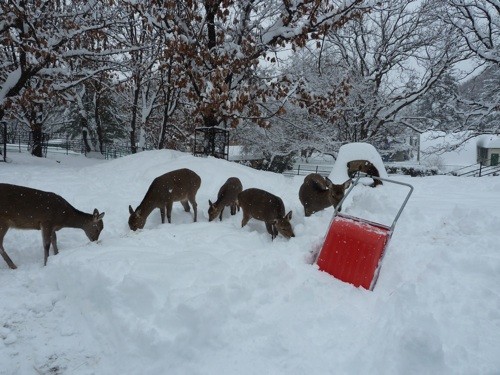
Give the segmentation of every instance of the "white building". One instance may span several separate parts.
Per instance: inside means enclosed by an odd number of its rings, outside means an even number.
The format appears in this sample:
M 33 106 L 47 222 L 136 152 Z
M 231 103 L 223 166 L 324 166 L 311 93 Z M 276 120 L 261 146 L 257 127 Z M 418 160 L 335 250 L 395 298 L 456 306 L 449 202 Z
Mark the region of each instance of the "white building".
M 484 135 L 479 137 L 477 141 L 477 162 L 482 163 L 486 166 L 492 166 L 499 165 L 500 147 L 500 137 L 495 135 Z

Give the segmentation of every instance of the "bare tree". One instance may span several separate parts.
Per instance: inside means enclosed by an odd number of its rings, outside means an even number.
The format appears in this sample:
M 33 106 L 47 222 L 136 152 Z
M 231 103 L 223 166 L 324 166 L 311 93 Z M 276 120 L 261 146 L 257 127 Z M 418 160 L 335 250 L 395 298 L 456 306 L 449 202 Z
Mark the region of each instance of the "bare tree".
M 346 141 L 375 141 L 393 133 L 399 125 L 414 127 L 402 111 L 427 93 L 439 79 L 457 63 L 467 57 L 466 53 L 457 46 L 457 37 L 452 28 L 442 22 L 436 15 L 436 8 L 432 2 L 406 1 L 387 1 L 370 13 L 358 20 L 353 21 L 339 33 L 329 35 L 328 41 L 331 45 L 327 52 L 349 77 L 350 89 L 347 103 L 340 119 L 336 121 L 339 131 L 339 136 Z
M 444 19 L 459 32 L 465 45 L 484 66 L 483 72 L 464 86 L 463 94 L 457 98 L 457 105 L 463 113 L 465 121 L 461 129 L 468 129 L 467 138 L 486 132 L 500 133 L 500 74 L 500 3 L 496 0 L 446 0 L 447 12 Z
M 447 21 L 450 23 L 459 31 L 470 50 L 481 59 L 491 63 L 500 64 L 500 3 L 496 0 L 447 0 L 449 7 Z
M 40 103 L 35 110 L 43 111 L 43 103 L 49 97 L 94 75 L 95 71 L 80 70 L 74 74 L 76 60 L 85 58 L 102 59 L 110 53 L 97 48 L 90 44 L 81 44 L 85 41 L 106 40 L 108 27 L 116 20 L 110 15 L 114 9 L 112 0 L 70 1 L 5 0 L 0 3 L 0 59 L 2 63 L 0 67 L 0 119 L 2 119 L 7 111 L 13 110 L 18 105 L 29 102 Z M 35 142 L 40 138 L 42 129 L 38 121 L 31 124 Z M 41 157 L 40 147 L 35 146 L 32 152 Z M 96 70 L 110 69 L 109 66 L 100 65 Z M 30 118 L 37 119 L 42 115 L 34 115 Z
M 340 29 L 330 31 L 319 44 L 308 43 L 302 53 L 293 55 L 289 67 L 286 71 L 290 81 L 297 83 L 290 105 L 300 106 L 302 110 L 286 108 L 288 113 L 273 121 L 274 132 L 288 135 L 286 142 L 333 154 L 340 145 L 345 142 L 362 141 L 384 145 L 388 139 L 400 135 L 407 129 L 423 131 L 427 128 L 427 123 L 417 122 L 415 113 L 411 111 L 413 103 L 422 98 L 446 75 L 450 73 L 455 64 L 468 56 L 467 51 L 460 48 L 459 37 L 452 26 L 443 22 L 438 16 L 438 11 L 432 2 L 389 0 L 349 21 Z

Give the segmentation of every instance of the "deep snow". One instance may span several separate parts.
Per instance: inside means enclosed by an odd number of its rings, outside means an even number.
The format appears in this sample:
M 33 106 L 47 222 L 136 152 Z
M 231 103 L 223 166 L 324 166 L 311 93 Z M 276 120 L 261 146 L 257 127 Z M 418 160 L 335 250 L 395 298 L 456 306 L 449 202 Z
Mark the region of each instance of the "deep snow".
M 0 374 L 389 374 L 500 374 L 500 177 L 470 178 L 443 176 L 416 178 L 393 176 L 389 178 L 414 184 L 415 190 L 393 234 L 375 290 L 371 292 L 340 282 L 309 263 L 313 251 L 319 250 L 333 212 L 333 207 L 305 218 L 297 195 L 304 176 L 289 177 L 255 170 L 229 162 L 166 151 L 151 151 L 110 161 L 63 155 L 40 159 L 10 152 L 11 164 L 0 163 L 0 181 L 59 193 L 77 208 L 90 213 L 94 208 L 105 211 L 104 228 L 98 243 L 90 243 L 81 230 L 63 228 L 58 234 L 60 254 L 49 258 L 49 264 L 44 268 L 40 231 L 9 230 L 3 244 L 18 268 L 12 272 L 0 258 Z M 219 188 L 229 176 L 239 176 L 245 188 L 258 186 L 282 197 L 287 210 L 293 210 L 294 239 L 271 239 L 263 223 L 253 220 L 240 229 L 241 212 L 232 217 L 226 208 L 223 221 L 207 221 L 208 199 L 215 199 Z M 161 224 L 158 209 L 151 214 L 143 231 L 131 232 L 128 227 L 128 205 L 138 206 L 153 178 L 168 171 L 183 167 L 191 168 L 203 178 L 198 195 L 198 223 L 175 202 L 171 224 Z M 391 213 L 399 207 L 400 187 L 385 185 L 375 188 L 357 186 L 342 210 L 378 221 L 389 220 Z

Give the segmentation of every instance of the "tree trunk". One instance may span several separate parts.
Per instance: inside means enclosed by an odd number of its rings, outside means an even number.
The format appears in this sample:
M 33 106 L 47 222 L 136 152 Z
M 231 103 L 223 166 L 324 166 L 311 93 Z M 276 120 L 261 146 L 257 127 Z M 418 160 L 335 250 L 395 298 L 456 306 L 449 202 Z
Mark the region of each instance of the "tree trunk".
M 38 157 L 43 157 L 43 137 L 42 114 L 43 106 L 40 104 L 33 104 L 31 111 L 30 118 L 32 133 L 31 131 L 32 139 L 32 146 L 31 155 Z
M 135 78 L 134 81 L 135 83 L 134 96 L 132 108 L 131 130 L 130 133 L 130 145 L 132 154 L 135 154 L 137 151 L 136 139 L 137 125 L 137 117 L 138 105 L 140 90 L 140 86 L 141 86 L 139 78 Z
M 31 154 L 34 156 L 39 157 L 43 157 L 43 149 L 42 145 L 43 137 L 42 127 L 41 124 L 33 124 L 32 127 L 32 147 Z
M 96 93 L 95 101 L 94 114 L 96 126 L 96 131 L 99 148 L 100 153 L 103 154 L 104 152 L 104 134 L 100 117 L 100 107 L 101 103 L 100 98 L 100 93 Z
M 164 106 L 164 110 L 163 119 L 157 146 L 158 149 L 163 149 L 164 147 L 166 135 L 167 125 L 169 121 L 168 101 Z
M 83 145 L 85 149 L 85 154 L 86 154 L 91 151 L 91 149 L 88 138 L 88 131 L 87 131 L 84 126 L 84 129 L 82 129 L 82 135 Z M 86 120 L 83 120 L 84 123 L 86 123 Z
M 205 132 L 205 138 L 204 142 L 205 148 L 205 154 L 208 156 L 215 156 L 216 146 L 216 140 L 214 128 L 219 124 L 214 116 L 204 117 L 204 124 L 206 128 L 210 128 Z

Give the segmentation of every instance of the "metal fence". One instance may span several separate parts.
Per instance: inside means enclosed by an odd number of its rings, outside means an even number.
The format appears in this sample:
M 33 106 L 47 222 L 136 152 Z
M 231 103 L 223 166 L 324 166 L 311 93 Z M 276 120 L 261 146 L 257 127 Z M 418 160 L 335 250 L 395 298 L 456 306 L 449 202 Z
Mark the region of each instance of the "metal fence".
M 302 164 L 295 164 L 291 170 L 288 170 L 283 173 L 285 175 L 292 176 L 294 175 L 305 176 L 311 173 L 317 173 L 325 177 L 329 176 L 332 170 L 333 165 L 324 165 Z
M 48 153 L 77 154 L 88 154 L 87 148 L 83 139 L 72 139 L 67 135 L 43 133 L 42 140 L 42 154 L 45 158 Z M 8 132 L 6 128 L 0 130 L 0 143 L 1 147 L 0 152 L 2 154 L 1 159 L 6 160 L 7 152 L 31 152 L 33 147 L 33 137 L 31 131 L 14 131 Z M 106 159 L 112 159 L 132 154 L 130 145 L 125 142 L 111 142 L 104 143 L 101 151 L 89 151 L 93 154 L 99 153 Z M 93 146 L 97 145 L 97 141 L 93 139 L 88 140 Z

